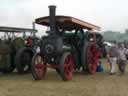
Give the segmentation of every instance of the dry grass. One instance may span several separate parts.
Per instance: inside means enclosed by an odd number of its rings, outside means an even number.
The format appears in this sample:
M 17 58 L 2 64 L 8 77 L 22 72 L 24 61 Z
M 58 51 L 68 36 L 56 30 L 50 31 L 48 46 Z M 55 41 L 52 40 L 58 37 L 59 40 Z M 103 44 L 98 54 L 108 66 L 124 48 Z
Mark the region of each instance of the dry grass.
M 104 67 L 106 68 L 104 73 L 97 73 L 94 75 L 84 75 L 80 73 L 74 73 L 73 80 L 68 82 L 66 82 L 62 81 L 58 74 L 54 71 L 52 70 L 47 73 L 47 76 L 45 80 L 38 81 L 34 81 L 31 75 L 32 74 L 22 75 L 23 76 L 18 75 L 15 73 L 3 75 L 0 75 L 0 96 L 128 96 L 128 73 L 127 73 L 123 76 L 119 76 L 118 72 L 116 75 L 111 76 L 107 73 L 109 68 L 107 67 L 109 67 L 105 62 Z

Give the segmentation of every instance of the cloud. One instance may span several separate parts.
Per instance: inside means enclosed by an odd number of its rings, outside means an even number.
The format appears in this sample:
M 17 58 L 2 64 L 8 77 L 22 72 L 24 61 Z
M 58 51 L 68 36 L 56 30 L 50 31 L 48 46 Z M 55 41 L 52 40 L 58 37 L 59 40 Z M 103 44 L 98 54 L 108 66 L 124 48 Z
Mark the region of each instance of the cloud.
M 86 21 L 93 23 L 102 27 L 103 30 L 116 30 L 121 31 L 127 28 L 128 22 L 127 23 L 128 17 L 128 5 L 127 7 L 128 1 L 126 0 L 0 0 L 0 13 L 1 11 L 0 18 L 0 25 L 8 26 L 27 27 L 31 28 L 32 25 L 31 24 L 34 19 L 40 17 L 45 16 L 49 14 L 48 9 L 48 5 L 57 5 L 57 14 L 69 15 Z

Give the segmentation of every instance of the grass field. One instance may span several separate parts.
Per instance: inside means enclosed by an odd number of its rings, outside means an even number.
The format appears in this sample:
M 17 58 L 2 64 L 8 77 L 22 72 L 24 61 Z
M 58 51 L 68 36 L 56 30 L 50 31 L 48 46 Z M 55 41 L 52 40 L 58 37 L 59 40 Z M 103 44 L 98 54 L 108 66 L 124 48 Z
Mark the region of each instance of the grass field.
M 73 80 L 68 82 L 66 82 L 62 81 L 58 74 L 53 70 L 48 71 L 47 75 L 45 80 L 38 81 L 34 81 L 31 75 L 32 74 L 22 75 L 17 75 L 17 73 L 6 74 L 6 75 L 1 74 L 0 77 L 0 96 L 128 96 L 128 70 L 124 76 L 120 76 L 118 72 L 117 73 L 117 74 L 112 76 L 108 74 L 109 67 L 107 63 L 105 61 L 104 64 L 105 72 L 101 73 L 97 73 L 94 75 L 86 75 L 79 73 L 74 73 Z M 127 68 L 128 69 L 128 65 Z

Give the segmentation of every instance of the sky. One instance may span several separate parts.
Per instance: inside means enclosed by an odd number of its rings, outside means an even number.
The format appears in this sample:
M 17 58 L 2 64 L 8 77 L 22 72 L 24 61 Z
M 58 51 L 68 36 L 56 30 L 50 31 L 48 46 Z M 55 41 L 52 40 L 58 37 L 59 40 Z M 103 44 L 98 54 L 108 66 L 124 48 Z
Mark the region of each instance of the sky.
M 32 23 L 35 19 L 36 18 L 45 16 L 49 15 L 48 6 L 51 5 L 56 5 L 57 7 L 56 12 L 57 10 L 56 14 L 61 15 L 66 15 L 78 18 L 91 23 L 97 25 L 101 27 L 101 31 L 109 30 L 118 31 L 122 32 L 123 31 L 128 28 L 128 8 L 127 3 L 128 5 L 128 0 L 0 0 L 0 26 L 4 26 L 21 27 L 32 28 Z M 38 30 L 44 30 L 43 26 L 42 28 L 43 28 Z M 41 27 L 39 27 L 37 26 L 37 29 Z

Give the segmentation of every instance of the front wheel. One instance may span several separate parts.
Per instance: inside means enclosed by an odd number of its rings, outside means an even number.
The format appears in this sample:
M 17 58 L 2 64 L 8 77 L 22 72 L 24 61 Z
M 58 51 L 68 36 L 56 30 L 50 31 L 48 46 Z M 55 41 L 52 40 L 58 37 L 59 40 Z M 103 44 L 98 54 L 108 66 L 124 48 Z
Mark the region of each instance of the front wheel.
M 45 73 L 46 75 L 47 68 L 45 60 L 43 57 L 40 53 L 36 53 L 33 58 L 32 61 L 31 69 L 33 78 L 36 80 L 41 80 L 45 78 Z
M 64 81 L 67 81 L 72 79 L 73 70 L 74 66 L 73 68 L 74 65 L 73 58 L 71 54 L 72 53 L 66 52 L 64 53 L 63 54 L 60 61 L 60 68 L 59 66 L 60 70 L 60 75 Z

